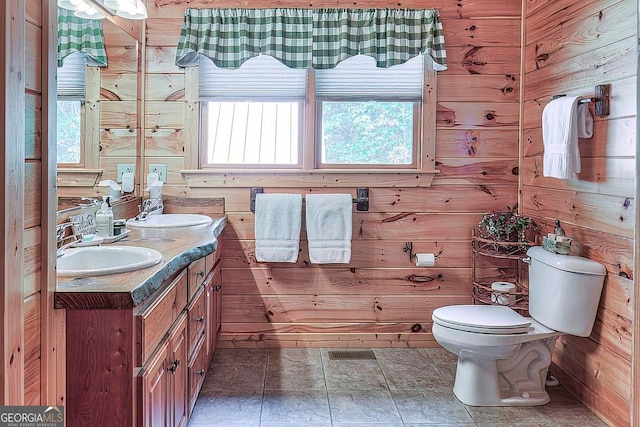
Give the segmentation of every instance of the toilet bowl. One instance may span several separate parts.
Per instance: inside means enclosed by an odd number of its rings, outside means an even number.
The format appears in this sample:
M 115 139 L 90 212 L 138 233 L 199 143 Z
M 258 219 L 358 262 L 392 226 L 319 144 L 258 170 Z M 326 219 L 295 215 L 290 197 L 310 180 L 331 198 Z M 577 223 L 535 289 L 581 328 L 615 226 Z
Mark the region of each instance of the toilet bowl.
M 458 356 L 454 393 L 462 403 L 473 406 L 533 406 L 549 403 L 549 397 L 544 387 L 547 371 L 551 362 L 553 347 L 557 338 L 561 333 L 550 329 L 530 318 L 523 317 L 510 308 L 504 306 L 461 305 L 440 308 L 434 311 L 432 332 L 435 338 L 445 349 Z M 473 325 L 452 324 L 448 319 L 455 318 L 459 311 L 476 318 Z M 494 322 L 504 320 L 503 328 L 489 327 L 483 323 Z M 507 324 L 519 322 L 514 326 Z
M 445 349 L 458 356 L 454 393 L 461 402 L 473 406 L 535 406 L 549 403 L 549 396 L 545 389 L 545 382 L 556 340 L 562 333 L 588 337 L 593 326 L 606 271 L 602 265 L 586 258 L 554 254 L 545 251 L 540 247 L 532 247 L 527 251 L 529 267 L 529 311 L 532 317 L 524 317 L 509 307 L 497 305 L 463 305 L 442 307 L 434 310 L 432 333 L 437 342 Z

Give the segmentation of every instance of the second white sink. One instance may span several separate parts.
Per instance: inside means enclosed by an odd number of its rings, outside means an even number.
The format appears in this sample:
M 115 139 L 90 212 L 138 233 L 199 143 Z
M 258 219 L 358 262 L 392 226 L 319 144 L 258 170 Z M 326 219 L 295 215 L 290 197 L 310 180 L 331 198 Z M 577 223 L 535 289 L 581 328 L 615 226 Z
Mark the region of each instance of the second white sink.
M 67 249 L 61 257 L 57 259 L 57 272 L 58 276 L 72 277 L 83 277 L 98 276 L 128 272 L 146 268 L 157 264 L 162 261 L 162 254 L 156 250 L 147 248 L 131 246 L 99 246 L 95 247 L 91 247 Z
M 131 219 L 126 222 L 127 227 L 150 228 L 175 228 L 196 226 L 209 224 L 213 221 L 211 217 L 205 215 L 193 214 L 162 214 L 149 216 L 146 220 L 139 220 Z

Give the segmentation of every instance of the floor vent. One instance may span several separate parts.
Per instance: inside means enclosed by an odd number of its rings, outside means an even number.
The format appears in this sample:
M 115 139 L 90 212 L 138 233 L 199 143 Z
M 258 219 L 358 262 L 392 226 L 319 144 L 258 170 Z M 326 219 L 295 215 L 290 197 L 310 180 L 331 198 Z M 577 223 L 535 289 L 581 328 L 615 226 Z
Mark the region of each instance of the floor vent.
M 370 350 L 366 351 L 330 351 L 328 352 L 330 360 L 376 360 L 374 352 Z

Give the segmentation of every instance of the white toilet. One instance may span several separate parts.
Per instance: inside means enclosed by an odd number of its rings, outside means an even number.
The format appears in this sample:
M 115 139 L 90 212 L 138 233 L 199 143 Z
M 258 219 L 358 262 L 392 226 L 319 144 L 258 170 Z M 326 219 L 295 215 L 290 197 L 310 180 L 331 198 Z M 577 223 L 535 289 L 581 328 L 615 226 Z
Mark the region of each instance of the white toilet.
M 464 305 L 441 307 L 433 311 L 433 335 L 440 345 L 458 356 L 457 372 L 453 391 L 460 401 L 470 406 L 534 406 L 549 403 L 549 397 L 545 389 L 545 381 L 556 339 L 562 334 L 568 334 L 585 337 L 590 335 L 593 326 L 606 272 L 604 266 L 586 258 L 555 254 L 538 247 L 532 247 L 527 251 L 529 267 L 529 311 L 531 318 L 525 318 L 507 306 L 487 305 Z

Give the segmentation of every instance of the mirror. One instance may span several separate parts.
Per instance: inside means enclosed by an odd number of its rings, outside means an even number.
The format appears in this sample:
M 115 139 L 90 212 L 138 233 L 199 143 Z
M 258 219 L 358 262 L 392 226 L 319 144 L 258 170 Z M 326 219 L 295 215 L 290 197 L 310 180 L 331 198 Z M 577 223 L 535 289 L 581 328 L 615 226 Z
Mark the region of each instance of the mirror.
M 137 40 L 109 19 L 103 19 L 102 23 L 107 61 L 107 67 L 86 66 L 85 98 L 74 120 L 80 120 L 80 148 L 79 163 L 58 163 L 58 195 L 63 198 L 88 196 L 95 197 L 107 192 L 105 188 L 94 187 L 99 180 L 108 179 L 117 180 L 117 165 L 136 165 L 140 129 L 137 114 L 138 84 L 138 44 Z M 58 125 L 60 134 L 69 128 L 68 118 L 59 113 Z M 140 186 L 136 179 L 136 190 Z

